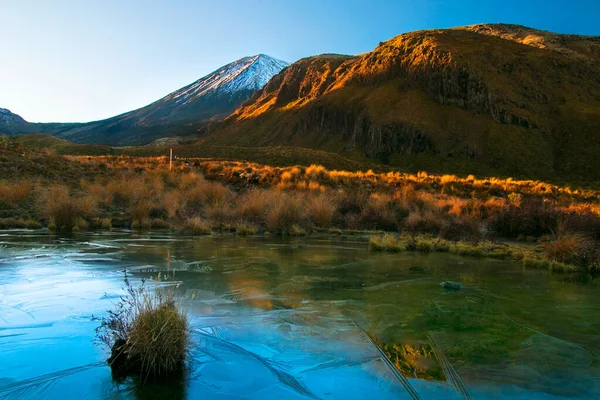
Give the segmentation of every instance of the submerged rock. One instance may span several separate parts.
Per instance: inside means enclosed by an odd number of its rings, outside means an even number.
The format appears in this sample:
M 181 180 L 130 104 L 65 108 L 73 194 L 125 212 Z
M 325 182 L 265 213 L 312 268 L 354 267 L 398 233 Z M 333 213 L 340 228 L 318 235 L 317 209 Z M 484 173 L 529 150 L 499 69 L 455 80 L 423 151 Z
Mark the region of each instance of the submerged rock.
M 457 282 L 449 281 L 445 281 L 440 283 L 440 286 L 446 289 L 453 290 L 460 290 L 464 288 L 465 287 L 461 284 Z

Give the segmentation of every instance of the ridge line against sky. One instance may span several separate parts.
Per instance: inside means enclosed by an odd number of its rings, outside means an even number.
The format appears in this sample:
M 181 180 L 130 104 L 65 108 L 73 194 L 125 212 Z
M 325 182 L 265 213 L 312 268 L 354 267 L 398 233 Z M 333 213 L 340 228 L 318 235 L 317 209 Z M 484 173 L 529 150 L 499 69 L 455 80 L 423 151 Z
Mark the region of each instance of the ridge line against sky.
M 0 0 L 0 29 L 2 62 L 0 66 L 0 107 L 7 108 L 31 122 L 84 122 L 112 117 L 147 105 L 237 59 L 262 53 L 289 62 L 320 53 L 360 54 L 374 49 L 379 42 L 409 31 L 498 22 L 518 24 L 559 33 L 600 35 L 600 6 L 596 0 L 544 0 L 491 2 L 470 0 L 386 0 L 359 1 L 355 0 L 302 1 L 280 0 L 231 0 L 227 2 L 183 0 L 176 1 L 156 0 L 86 0 Z

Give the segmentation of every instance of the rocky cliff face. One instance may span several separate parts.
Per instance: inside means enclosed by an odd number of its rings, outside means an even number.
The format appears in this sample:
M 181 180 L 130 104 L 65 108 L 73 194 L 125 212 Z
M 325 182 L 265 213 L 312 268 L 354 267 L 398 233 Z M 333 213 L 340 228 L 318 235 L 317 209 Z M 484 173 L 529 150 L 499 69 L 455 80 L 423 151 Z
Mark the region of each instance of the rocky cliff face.
M 205 143 L 234 140 L 238 143 L 291 144 L 341 150 L 358 148 L 371 158 L 404 162 L 421 154 L 445 162 L 475 162 L 503 173 L 524 173 L 544 178 L 564 174 L 585 178 L 591 173 L 600 176 L 591 166 L 600 166 L 588 149 L 600 149 L 600 119 L 600 38 L 555 34 L 512 25 L 479 25 L 457 29 L 411 32 L 382 43 L 373 51 L 357 57 L 337 56 L 319 56 L 300 60 L 272 79 L 263 90 L 238 109 L 215 134 L 204 139 Z M 237 135 L 242 131 L 251 134 Z

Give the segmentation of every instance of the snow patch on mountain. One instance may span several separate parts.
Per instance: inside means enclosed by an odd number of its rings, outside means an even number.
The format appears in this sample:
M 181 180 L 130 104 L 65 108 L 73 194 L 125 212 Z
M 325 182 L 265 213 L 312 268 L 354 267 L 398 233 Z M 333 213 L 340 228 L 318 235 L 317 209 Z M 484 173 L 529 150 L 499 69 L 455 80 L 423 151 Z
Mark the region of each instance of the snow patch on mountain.
M 164 97 L 162 101 L 174 101 L 173 106 L 179 106 L 191 102 L 200 97 L 210 94 L 218 97 L 225 96 L 232 96 L 242 91 L 255 91 L 261 89 L 272 77 L 290 64 L 283 61 L 262 54 L 251 57 L 246 57 L 226 65 L 189 85 Z

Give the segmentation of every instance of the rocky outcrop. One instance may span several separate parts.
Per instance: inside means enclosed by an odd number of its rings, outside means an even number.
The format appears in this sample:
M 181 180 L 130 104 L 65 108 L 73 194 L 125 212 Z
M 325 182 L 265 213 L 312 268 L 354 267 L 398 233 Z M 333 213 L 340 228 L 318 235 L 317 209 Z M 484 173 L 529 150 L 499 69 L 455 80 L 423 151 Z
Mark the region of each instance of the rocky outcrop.
M 426 135 L 413 125 L 409 123 L 398 123 L 385 125 L 373 123 L 366 113 L 359 110 L 346 111 L 323 106 L 314 106 L 299 119 L 293 129 L 294 134 L 303 134 L 316 131 L 326 134 L 334 133 L 340 136 L 347 144 L 346 150 L 358 148 L 363 150 L 368 157 L 384 161 L 392 154 L 414 155 L 426 152 L 433 154 L 437 153 L 434 142 Z

